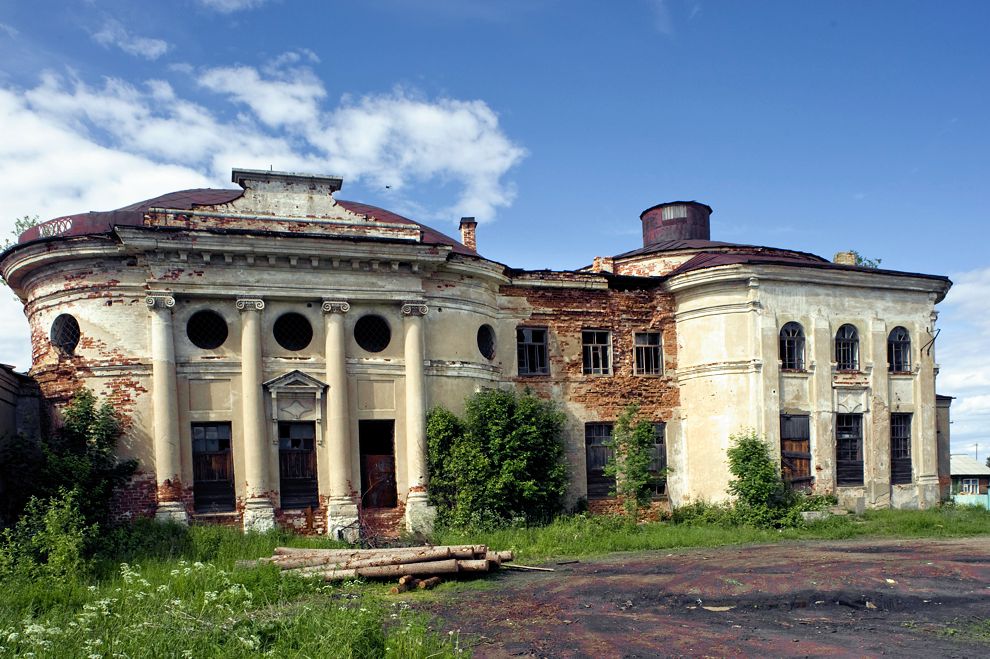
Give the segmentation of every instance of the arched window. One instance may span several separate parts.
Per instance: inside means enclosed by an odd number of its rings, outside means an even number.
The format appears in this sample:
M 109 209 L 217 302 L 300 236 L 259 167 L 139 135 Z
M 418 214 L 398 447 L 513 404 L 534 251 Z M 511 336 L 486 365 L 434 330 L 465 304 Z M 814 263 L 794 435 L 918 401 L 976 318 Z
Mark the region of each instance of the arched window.
M 895 373 L 906 373 L 911 371 L 911 345 L 910 336 L 908 332 L 904 327 L 898 326 L 891 331 L 888 337 L 888 371 Z
M 844 324 L 839 329 L 835 337 L 835 355 L 837 366 L 837 370 L 844 371 L 857 371 L 859 368 L 859 347 L 858 334 L 856 328 L 850 324 Z
M 788 322 L 781 328 L 779 347 L 781 363 L 781 368 L 785 370 L 804 370 L 804 335 L 802 326 L 795 322 Z

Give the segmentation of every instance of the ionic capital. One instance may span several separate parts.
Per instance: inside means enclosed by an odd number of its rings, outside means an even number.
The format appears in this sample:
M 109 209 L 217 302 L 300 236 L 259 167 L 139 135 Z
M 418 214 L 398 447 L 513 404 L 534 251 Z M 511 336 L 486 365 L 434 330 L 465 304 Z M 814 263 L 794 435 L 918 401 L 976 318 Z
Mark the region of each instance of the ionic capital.
M 350 308 L 349 302 L 342 300 L 324 299 L 322 303 L 322 310 L 326 313 L 338 313 L 342 314 L 348 312 Z
M 401 309 L 401 313 L 405 316 L 425 316 L 430 309 L 424 301 L 408 301 L 403 303 Z
M 249 310 L 263 311 L 265 307 L 265 302 L 259 298 L 238 298 L 235 303 L 236 308 L 240 311 Z
M 170 292 L 149 292 L 145 299 L 146 304 L 150 310 L 163 310 L 170 309 L 175 306 L 175 299 Z

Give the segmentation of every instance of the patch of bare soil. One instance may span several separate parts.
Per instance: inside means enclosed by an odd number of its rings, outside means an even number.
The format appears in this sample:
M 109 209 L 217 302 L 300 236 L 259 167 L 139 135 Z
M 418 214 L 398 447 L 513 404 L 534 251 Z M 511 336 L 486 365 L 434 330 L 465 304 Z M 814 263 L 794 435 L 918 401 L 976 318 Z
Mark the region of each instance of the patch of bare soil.
M 883 541 L 816 542 L 612 555 L 554 567 L 555 573 L 500 573 L 494 588 L 456 592 L 427 606 L 444 630 L 458 630 L 477 657 L 592 657 L 719 656 L 851 656 L 966 657 L 990 655 L 990 644 L 969 631 L 990 617 L 990 537 L 968 539 Z

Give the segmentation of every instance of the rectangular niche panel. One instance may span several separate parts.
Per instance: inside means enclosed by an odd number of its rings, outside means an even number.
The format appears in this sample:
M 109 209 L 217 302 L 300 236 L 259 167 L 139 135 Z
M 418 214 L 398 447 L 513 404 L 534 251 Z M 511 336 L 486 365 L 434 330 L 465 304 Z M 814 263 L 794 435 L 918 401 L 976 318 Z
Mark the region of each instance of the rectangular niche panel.
M 395 409 L 395 399 L 394 380 L 358 380 L 358 409 L 365 411 L 390 411 Z
M 231 409 L 230 381 L 225 379 L 189 379 L 189 409 L 195 411 L 223 411 Z

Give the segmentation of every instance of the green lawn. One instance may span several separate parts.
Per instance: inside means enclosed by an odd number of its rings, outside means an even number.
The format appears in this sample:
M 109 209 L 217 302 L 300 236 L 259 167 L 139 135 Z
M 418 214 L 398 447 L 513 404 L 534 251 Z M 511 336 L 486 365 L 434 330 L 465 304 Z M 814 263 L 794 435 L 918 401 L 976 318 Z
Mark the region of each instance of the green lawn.
M 407 597 L 388 596 L 386 585 L 357 582 L 330 585 L 281 575 L 272 565 L 253 570 L 234 569 L 235 560 L 270 555 L 277 544 L 335 546 L 327 540 L 295 537 L 280 533 L 242 535 L 236 530 L 217 527 L 186 528 L 142 523 L 104 537 L 105 550 L 90 575 L 60 581 L 9 579 L 0 590 L 0 655 L 45 657 L 182 656 L 447 657 L 463 654 L 457 637 L 431 632 L 428 620 L 410 610 Z M 434 538 L 437 544 L 484 543 L 496 549 L 514 549 L 520 563 L 615 552 L 810 539 L 956 537 L 990 533 L 990 511 L 949 507 L 930 511 L 872 511 L 860 517 L 837 517 L 797 529 L 773 530 L 699 523 L 657 523 L 631 526 L 616 518 L 566 517 L 546 526 L 481 532 L 442 532 Z

